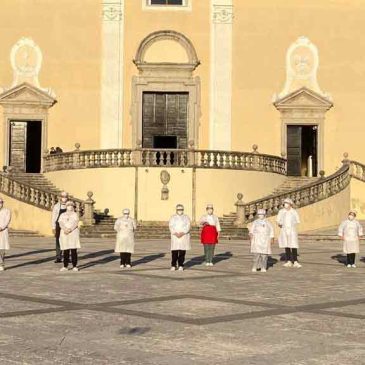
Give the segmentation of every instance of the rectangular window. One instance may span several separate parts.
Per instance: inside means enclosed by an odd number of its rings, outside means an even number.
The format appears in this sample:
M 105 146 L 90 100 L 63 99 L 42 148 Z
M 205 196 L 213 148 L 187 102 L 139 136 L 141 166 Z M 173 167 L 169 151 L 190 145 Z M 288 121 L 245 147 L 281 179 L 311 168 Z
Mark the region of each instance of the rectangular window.
M 169 5 L 182 6 L 186 5 L 183 3 L 186 1 L 182 0 L 148 0 L 149 4 L 147 5 Z

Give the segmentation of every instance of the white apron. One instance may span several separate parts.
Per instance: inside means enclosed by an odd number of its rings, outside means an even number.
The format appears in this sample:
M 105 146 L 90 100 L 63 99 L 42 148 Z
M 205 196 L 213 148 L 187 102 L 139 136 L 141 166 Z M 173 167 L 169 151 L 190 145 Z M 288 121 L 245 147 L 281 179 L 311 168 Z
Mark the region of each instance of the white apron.
M 0 228 L 3 229 L 0 233 L 0 250 L 8 250 L 10 249 L 9 242 L 8 225 L 9 226 L 11 219 L 11 212 L 10 210 L 6 208 L 2 208 L 1 210 L 0 208 Z
M 271 241 L 274 236 L 274 231 L 273 227 L 271 223 L 265 219 L 263 220 L 259 219 L 254 221 L 250 228 L 249 232 L 253 235 L 251 242 L 251 253 L 267 254 L 268 255 L 272 253 L 271 248 Z
M 60 235 L 60 246 L 61 250 L 76 249 L 81 248 L 79 234 L 79 230 L 78 226 L 79 220 L 78 216 L 76 212 L 70 213 L 66 212 L 61 214 L 58 222 L 59 222 L 61 230 Z M 68 234 L 64 234 L 66 229 L 72 229 L 72 232 Z
M 343 252 L 346 254 L 355 253 L 359 253 L 360 249 L 359 244 L 359 236 L 363 236 L 363 230 L 361 224 L 356 220 L 346 220 L 340 224 L 338 235 L 344 237 L 343 246 Z
M 280 229 L 279 240 L 278 238 L 280 248 L 299 248 L 297 228 L 296 227 L 300 222 L 298 214 L 295 209 L 292 208 L 288 210 L 284 208 L 279 211 L 277 219 L 277 223 L 283 227 Z
M 135 242 L 134 239 L 134 232 L 136 228 L 136 224 L 134 219 L 129 217 L 128 218 L 120 217 L 115 221 L 114 229 L 117 233 L 117 238 L 115 248 L 116 253 L 126 252 L 130 253 L 134 253 Z
M 191 250 L 190 237 L 190 225 L 191 227 L 190 218 L 186 215 L 181 215 L 175 214 L 170 218 L 169 225 L 170 230 L 171 234 L 171 250 Z M 178 233 L 182 232 L 186 234 L 180 238 L 176 237 L 173 233 Z

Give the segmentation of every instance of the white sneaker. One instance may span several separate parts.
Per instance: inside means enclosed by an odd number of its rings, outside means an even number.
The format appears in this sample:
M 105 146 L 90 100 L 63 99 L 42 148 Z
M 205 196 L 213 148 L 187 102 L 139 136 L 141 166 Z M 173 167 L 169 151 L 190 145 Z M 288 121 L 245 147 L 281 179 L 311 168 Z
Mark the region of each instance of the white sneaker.
M 209 262 L 207 262 L 206 261 L 205 266 L 210 266 Z
M 257 268 L 255 267 L 253 267 L 251 271 L 253 272 L 257 272 Z
M 80 270 L 76 267 L 74 267 L 73 266 L 72 271 L 77 272 Z
M 58 271 L 63 272 L 68 271 L 68 268 L 64 267 L 63 267 Z
M 170 271 L 175 271 L 176 269 L 176 267 L 172 267 L 171 266 Z
M 120 267 L 122 270 L 125 266 L 124 265 L 120 265 Z
M 293 265 L 291 261 L 288 261 L 282 266 L 287 267 L 292 267 Z
M 347 264 L 347 268 L 351 268 L 352 266 L 353 265 Z
M 183 271 L 184 269 L 184 267 L 180 266 L 178 269 L 179 271 Z
M 126 267 L 127 268 L 131 268 L 131 265 L 127 264 Z
M 356 265 L 354 264 L 350 267 L 355 268 L 356 268 Z
M 262 267 L 261 272 L 267 272 L 267 271 L 264 267 L 263 269 Z
M 210 264 L 209 262 L 209 266 L 213 266 L 215 265 L 211 262 Z
M 5 267 L 4 266 L 0 266 L 0 271 L 4 271 L 5 269 Z
M 297 268 L 301 268 L 302 267 L 301 263 L 300 265 L 298 261 L 295 261 L 293 265 L 293 267 Z

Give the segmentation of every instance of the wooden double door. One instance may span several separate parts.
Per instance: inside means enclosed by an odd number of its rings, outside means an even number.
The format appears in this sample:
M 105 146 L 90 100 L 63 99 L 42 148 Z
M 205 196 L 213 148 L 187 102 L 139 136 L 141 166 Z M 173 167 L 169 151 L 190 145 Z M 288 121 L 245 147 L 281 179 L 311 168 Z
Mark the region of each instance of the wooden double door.
M 13 171 L 35 173 L 39 173 L 41 169 L 42 127 L 42 121 L 27 121 L 11 120 L 9 126 L 9 166 L 11 166 Z
M 188 130 L 187 126 L 189 93 L 185 92 L 143 92 L 143 99 L 142 128 L 142 144 L 143 148 L 174 149 L 179 148 L 183 149 L 187 148 L 187 142 Z
M 308 175 L 317 176 L 318 174 L 318 127 L 315 125 L 287 125 L 287 168 L 289 176 L 310 176 Z

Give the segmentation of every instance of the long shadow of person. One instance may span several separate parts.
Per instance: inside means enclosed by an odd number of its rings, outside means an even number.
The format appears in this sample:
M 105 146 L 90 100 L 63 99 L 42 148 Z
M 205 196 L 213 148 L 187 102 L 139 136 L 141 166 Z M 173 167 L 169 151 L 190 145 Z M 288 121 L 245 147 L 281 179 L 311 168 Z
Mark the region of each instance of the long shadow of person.
M 361 255 L 359 261 L 364 262 L 365 264 L 365 257 L 361 257 Z
M 119 259 L 119 257 L 115 255 L 111 256 L 109 256 L 83 264 L 78 266 L 79 270 L 83 270 L 90 267 L 97 265 L 107 264 L 108 263 Z
M 346 255 L 340 254 L 336 254 L 338 255 L 331 256 L 331 259 L 336 260 L 340 263 L 344 265 L 348 264 L 347 263 L 347 259 Z
M 220 253 L 214 256 L 213 261 L 216 264 L 222 261 L 230 259 L 234 255 L 229 251 L 227 251 L 223 253 Z
M 160 254 L 155 254 L 143 257 L 139 259 L 132 262 L 133 267 L 134 266 L 138 266 L 139 265 L 148 263 L 158 259 L 161 258 L 165 257 L 165 253 L 158 253 Z
M 268 257 L 267 265 L 267 269 L 269 269 L 273 267 L 274 267 L 274 265 L 278 263 L 278 260 L 274 258 L 271 256 Z
M 185 263 L 185 267 L 188 268 L 190 268 L 194 266 L 203 264 L 205 261 L 205 256 L 203 255 L 201 256 L 199 256 L 191 258 L 188 262 Z

